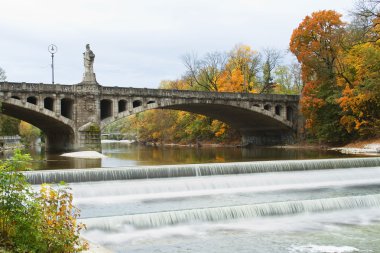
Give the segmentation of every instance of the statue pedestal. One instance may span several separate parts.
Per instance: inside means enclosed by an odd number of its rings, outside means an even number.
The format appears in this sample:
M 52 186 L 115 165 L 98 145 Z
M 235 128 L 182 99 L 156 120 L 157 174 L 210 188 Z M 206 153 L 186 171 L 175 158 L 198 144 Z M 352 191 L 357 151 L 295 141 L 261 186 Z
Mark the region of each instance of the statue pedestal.
M 95 73 L 84 73 L 82 83 L 89 84 L 97 84 Z

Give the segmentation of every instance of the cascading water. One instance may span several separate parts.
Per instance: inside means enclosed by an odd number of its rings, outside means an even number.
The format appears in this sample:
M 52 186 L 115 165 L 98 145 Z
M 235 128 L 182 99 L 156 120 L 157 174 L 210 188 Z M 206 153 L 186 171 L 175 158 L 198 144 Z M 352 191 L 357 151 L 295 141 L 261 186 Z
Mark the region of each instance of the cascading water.
M 79 182 L 137 179 L 182 177 L 239 174 L 288 171 L 315 170 L 342 168 L 369 167 L 380 166 L 380 158 L 351 158 L 348 159 L 303 160 L 281 161 L 250 162 L 203 164 L 180 165 L 158 166 L 147 166 L 123 168 L 107 168 L 89 169 L 57 170 L 30 172 L 24 172 L 29 182 L 33 184 L 50 183 L 58 183 L 63 180 L 68 183 Z
M 29 181 L 37 183 L 65 180 L 78 183 L 71 183 L 75 203 L 82 211 L 82 220 L 88 228 L 83 237 L 101 244 L 117 252 L 209 252 L 258 252 L 262 253 L 277 252 L 378 252 L 380 245 L 378 238 L 380 231 L 380 158 L 354 158 L 354 159 L 260 162 L 221 164 L 166 166 L 110 169 L 101 169 L 61 171 L 26 172 Z

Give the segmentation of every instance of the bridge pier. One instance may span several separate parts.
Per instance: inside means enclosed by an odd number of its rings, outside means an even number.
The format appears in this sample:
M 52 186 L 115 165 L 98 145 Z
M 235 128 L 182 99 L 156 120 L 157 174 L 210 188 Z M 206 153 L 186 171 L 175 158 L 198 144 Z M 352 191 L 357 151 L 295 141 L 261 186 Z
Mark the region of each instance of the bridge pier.
M 89 122 L 78 129 L 76 138 L 76 142 L 74 148 L 76 150 L 92 150 L 100 152 L 101 150 L 101 133 L 99 125 L 95 123 L 91 122 Z
M 81 130 L 77 131 L 75 135 L 73 132 L 67 133 L 69 132 L 64 132 L 46 133 L 46 150 L 50 153 L 58 153 L 76 151 L 86 151 L 91 150 L 101 152 L 101 135 L 98 127 L 91 126 L 87 129 L 81 131 Z
M 59 131 L 55 131 L 57 132 L 45 132 L 46 136 L 46 150 L 50 153 L 57 153 L 71 151 L 75 149 L 75 136 L 73 132 Z
M 274 131 L 273 130 L 269 131 L 260 131 L 248 132 L 242 131 L 242 146 L 250 145 L 259 146 L 269 146 L 280 145 L 291 144 L 295 143 L 296 137 L 294 132 L 287 130 L 278 130 Z

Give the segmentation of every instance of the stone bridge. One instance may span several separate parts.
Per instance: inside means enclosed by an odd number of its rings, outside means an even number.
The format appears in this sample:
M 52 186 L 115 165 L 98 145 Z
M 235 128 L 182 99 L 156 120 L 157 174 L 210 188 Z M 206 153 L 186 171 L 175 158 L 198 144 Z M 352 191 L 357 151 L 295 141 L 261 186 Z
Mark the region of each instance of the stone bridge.
M 28 122 L 39 128 L 45 133 L 47 141 L 47 150 L 55 152 L 78 150 L 100 150 L 101 130 L 111 123 L 128 116 L 151 109 L 170 109 L 186 111 L 204 115 L 224 122 L 241 132 L 243 144 L 252 143 L 258 145 L 267 145 L 289 143 L 293 142 L 297 133 L 299 96 L 289 95 L 208 92 L 158 89 L 111 87 L 102 86 L 95 82 L 91 83 L 84 82 L 72 85 L 2 82 L 0 86 L 0 96 L 2 113 Z

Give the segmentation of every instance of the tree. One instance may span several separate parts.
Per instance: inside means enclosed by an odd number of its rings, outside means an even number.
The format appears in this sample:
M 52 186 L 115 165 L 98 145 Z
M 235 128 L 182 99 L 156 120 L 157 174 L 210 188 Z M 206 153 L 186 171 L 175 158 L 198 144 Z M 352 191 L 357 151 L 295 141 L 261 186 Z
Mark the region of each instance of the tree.
M 354 19 L 351 25 L 350 24 L 351 36 L 358 42 L 363 43 L 370 42 L 375 43 L 380 40 L 380 0 L 361 0 L 356 2 L 355 9 L 351 13 Z
M 21 121 L 19 125 L 19 131 L 20 135 L 23 139 L 23 140 L 26 145 L 33 145 L 36 141 L 40 135 L 40 130 L 32 125 L 24 121 Z
M 274 75 L 274 71 L 279 64 L 282 58 L 282 54 L 281 51 L 274 49 L 266 48 L 263 53 L 264 55 L 264 61 L 262 67 L 263 76 L 262 79 L 262 86 L 260 92 L 261 93 L 271 93 L 271 92 L 275 86 L 274 79 L 273 81 Z
M 349 35 L 361 34 L 359 38 L 353 37 L 357 41 L 352 41 L 352 45 L 343 56 L 343 60 L 345 67 L 344 72 L 338 80 L 343 89 L 342 95 L 339 99 L 339 104 L 343 111 L 343 114 L 340 121 L 349 133 L 363 137 L 369 137 L 379 135 L 380 129 L 380 42 L 380 1 L 376 0 L 366 0 L 357 2 L 355 11 L 353 12 L 354 18 L 354 25 L 349 28 Z
M 274 78 L 275 86 L 274 91 L 275 93 L 284 94 L 300 94 L 302 90 L 303 86 L 303 83 L 301 73 L 301 68 L 299 62 L 295 62 L 287 65 L 280 65 L 275 69 L 274 74 Z
M 223 78 L 219 85 L 221 87 L 221 91 L 238 92 L 257 92 L 258 75 L 260 68 L 261 57 L 259 53 L 251 49 L 251 47 L 247 45 L 239 44 L 234 47 L 228 54 L 228 61 L 227 61 Z
M 345 57 L 345 62 L 349 65 L 346 76 L 348 76 L 350 82 L 346 82 L 345 78 L 339 81 L 344 89 L 341 98 L 338 99 L 339 104 L 343 111 L 343 114 L 340 120 L 341 123 L 346 129 L 350 133 L 358 135 L 361 137 L 369 137 L 378 135 L 380 132 L 380 53 L 380 47 L 371 43 L 367 43 L 354 46 Z
M 18 127 L 20 123 L 20 120 L 4 115 L 0 115 L 0 128 L 1 130 L 0 135 L 8 136 L 17 135 L 19 134 Z
M 218 82 L 222 75 L 225 66 L 226 60 L 226 56 L 224 53 L 216 52 L 206 54 L 201 60 L 196 54 L 188 54 L 183 57 L 184 64 L 187 69 L 185 79 L 190 86 L 198 90 L 214 91 L 218 91 Z
M 277 67 L 274 72 L 275 76 L 275 85 L 276 85 L 275 89 L 277 92 L 275 93 L 285 94 L 289 94 L 293 93 L 292 88 L 293 88 L 293 84 L 292 75 L 288 66 L 284 65 Z
M 301 64 L 303 82 L 305 83 L 301 99 L 302 112 L 306 118 L 306 126 L 312 134 L 322 140 L 335 142 L 346 139 L 348 136 L 347 132 L 340 123 L 341 111 L 337 100 L 340 96 L 342 89 L 337 83 L 337 75 L 343 73 L 337 69 L 340 65 L 340 56 L 342 49 L 341 45 L 345 34 L 344 28 L 345 24 L 340 20 L 341 15 L 334 11 L 328 10 L 313 12 L 311 16 L 307 16 L 293 32 L 290 41 L 290 50 Z
M 294 88 L 294 89 L 297 95 L 301 93 L 304 86 L 304 83 L 302 79 L 302 74 L 301 65 L 298 63 L 300 62 L 292 62 L 290 66 L 290 70 L 292 77 Z

